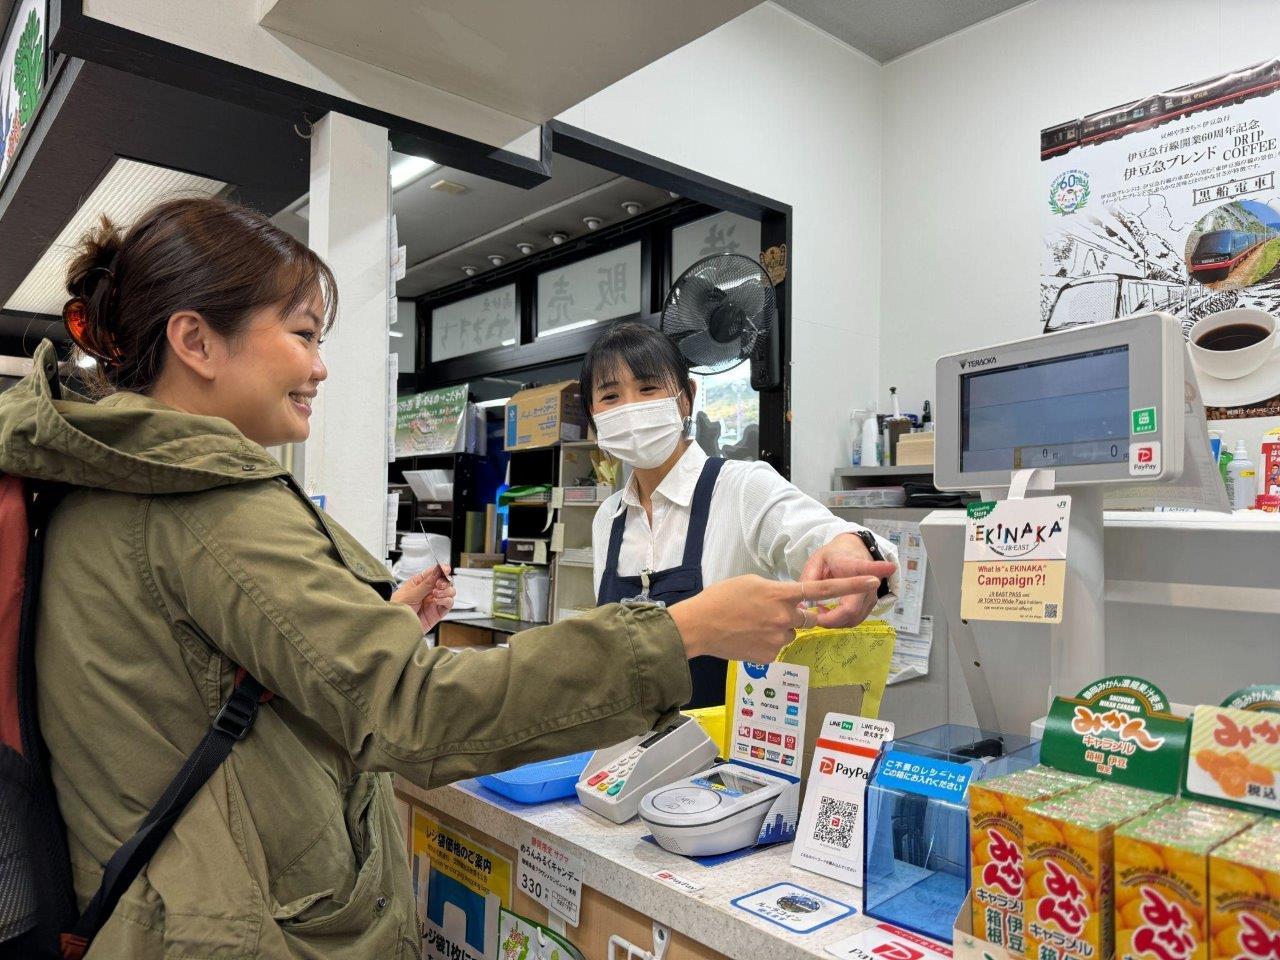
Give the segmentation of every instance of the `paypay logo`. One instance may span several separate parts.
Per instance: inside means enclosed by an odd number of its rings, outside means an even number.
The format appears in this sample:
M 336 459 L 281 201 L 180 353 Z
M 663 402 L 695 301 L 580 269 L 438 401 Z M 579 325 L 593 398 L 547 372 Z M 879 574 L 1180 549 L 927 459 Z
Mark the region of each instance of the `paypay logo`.
M 853 766 L 829 757 L 820 758 L 819 770 L 823 775 L 838 776 L 847 779 L 867 779 L 868 775 L 867 768 L 860 766 Z

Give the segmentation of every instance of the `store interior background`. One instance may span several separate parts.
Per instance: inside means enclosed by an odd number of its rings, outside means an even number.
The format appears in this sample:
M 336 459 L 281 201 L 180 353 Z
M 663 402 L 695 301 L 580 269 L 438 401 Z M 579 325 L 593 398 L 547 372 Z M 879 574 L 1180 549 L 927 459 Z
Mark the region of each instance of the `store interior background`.
M 1277 55 L 1280 25 L 1268 0 L 970 0 L 958 8 L 988 18 L 900 55 L 878 48 L 874 56 L 801 18 L 833 5 L 813 0 L 790 0 L 757 6 L 554 115 L 574 127 L 792 206 L 793 256 L 791 271 L 791 479 L 808 493 L 831 489 L 831 470 L 846 465 L 850 410 L 875 405 L 887 411 L 889 386 L 896 386 L 905 411 L 918 412 L 934 391 L 934 362 L 937 355 L 1040 333 L 1039 280 L 1046 212 L 1038 149 L 1042 127 Z M 532 156 L 537 144 L 520 112 L 539 104 L 480 105 L 413 79 L 259 26 L 254 1 L 212 4 L 178 0 L 158 22 L 146 0 L 93 0 L 92 15 L 251 67 Z M 940 706 L 926 708 L 924 693 L 898 688 L 916 727 L 971 718 L 959 670 L 943 670 Z M 1227 441 L 1255 444 L 1279 419 L 1226 422 Z M 276 27 L 286 32 L 308 3 L 290 0 L 275 4 Z M 1213 688 L 1232 689 L 1235 667 L 1223 660 Z M 734 3 L 718 0 L 708 18 L 723 15 Z M 907 40 L 914 25 L 904 17 L 899 39 Z M 1267 655 L 1263 649 L 1246 648 L 1238 656 Z M 869 4 L 890 12 L 896 0 Z M 381 397 L 381 382 L 366 387 Z

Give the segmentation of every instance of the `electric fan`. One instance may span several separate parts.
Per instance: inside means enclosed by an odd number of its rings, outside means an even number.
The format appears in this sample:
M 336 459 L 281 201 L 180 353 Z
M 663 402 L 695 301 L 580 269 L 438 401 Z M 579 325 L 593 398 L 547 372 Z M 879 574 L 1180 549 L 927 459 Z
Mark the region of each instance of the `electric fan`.
M 675 342 L 690 365 L 691 372 L 704 375 L 721 373 L 751 359 L 751 385 L 758 390 L 776 388 L 778 376 L 776 324 L 777 320 L 776 296 L 773 284 L 763 267 L 757 261 L 740 254 L 717 254 L 703 259 L 689 267 L 673 285 L 665 301 L 661 317 L 661 330 Z

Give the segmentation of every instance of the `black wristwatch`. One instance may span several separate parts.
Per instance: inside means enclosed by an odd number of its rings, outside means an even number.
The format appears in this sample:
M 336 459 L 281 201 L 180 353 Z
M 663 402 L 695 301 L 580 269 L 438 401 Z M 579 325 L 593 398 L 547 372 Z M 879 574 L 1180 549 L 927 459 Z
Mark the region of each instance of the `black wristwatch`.
M 884 557 L 878 546 L 875 536 L 869 530 L 854 531 L 867 548 L 872 558 L 877 561 L 885 561 Z M 889 582 L 883 577 L 877 591 L 877 598 L 884 598 L 889 592 Z

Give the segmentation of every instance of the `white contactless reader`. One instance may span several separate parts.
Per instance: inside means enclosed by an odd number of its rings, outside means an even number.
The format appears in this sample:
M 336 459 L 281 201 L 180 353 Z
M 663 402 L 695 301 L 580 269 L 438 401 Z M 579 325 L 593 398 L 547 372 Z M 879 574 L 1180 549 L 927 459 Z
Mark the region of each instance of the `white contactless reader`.
M 635 816 L 645 793 L 705 768 L 717 757 L 717 747 L 697 722 L 686 716 L 642 738 L 637 737 L 593 754 L 576 786 L 578 797 L 585 807 L 617 823 L 623 823 Z
M 640 805 L 640 818 L 651 829 L 654 839 L 667 850 L 686 856 L 708 856 L 726 853 L 757 844 L 766 817 L 784 791 L 795 786 L 794 781 L 735 763 L 726 763 L 703 771 L 645 795 Z

